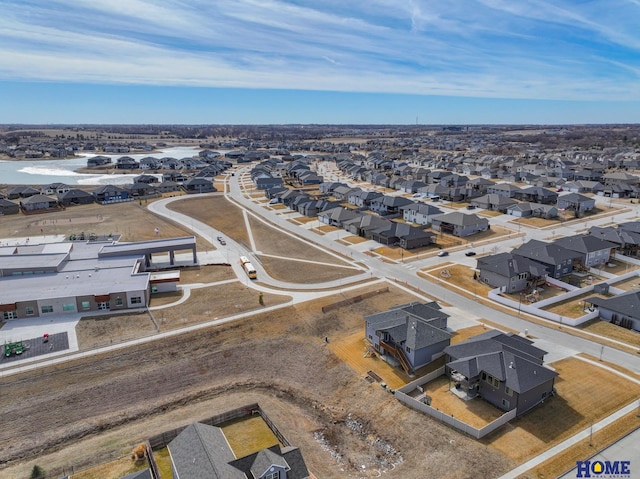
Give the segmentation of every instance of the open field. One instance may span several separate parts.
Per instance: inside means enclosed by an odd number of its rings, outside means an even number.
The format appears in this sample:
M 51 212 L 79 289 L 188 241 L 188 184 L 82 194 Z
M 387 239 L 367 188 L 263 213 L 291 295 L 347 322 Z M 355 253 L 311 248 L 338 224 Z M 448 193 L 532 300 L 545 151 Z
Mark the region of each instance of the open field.
M 296 283 L 306 284 L 323 282 L 346 279 L 350 276 L 359 274 L 363 271 L 354 268 L 334 267 L 324 264 L 316 264 L 303 261 L 289 260 L 285 258 L 278 258 L 262 255 L 258 255 L 260 262 L 271 277 L 278 280 Z
M 115 461 L 108 462 L 84 471 L 71 475 L 71 479 L 119 479 L 124 476 L 147 468 L 148 464 L 146 460 L 134 461 L 131 457 L 127 456 Z
M 183 199 L 170 203 L 167 208 L 180 213 L 186 214 L 201 222 L 214 227 L 222 232 L 227 236 L 240 243 L 249 244 L 249 238 L 244 224 L 242 210 L 233 203 L 227 200 L 222 196 L 198 197 L 187 197 Z
M 479 295 L 485 297 L 492 288 L 488 285 L 474 279 L 474 271 L 467 266 L 455 264 L 451 264 L 444 267 L 439 267 L 432 269 L 420 271 L 418 275 L 433 282 L 437 277 L 437 282 L 442 283 L 450 283 L 460 288 L 460 294 L 464 294 L 467 296 L 475 296 Z
M 392 287 L 390 291 L 323 315 L 320 308 L 345 298 L 340 295 L 265 313 L 258 313 L 250 318 L 93 358 L 87 358 L 27 373 L 0 378 L 2 390 L 20 390 L 21 401 L 12 394 L 0 395 L 0 418 L 5 426 L 0 432 L 0 454 L 5 460 L 0 473 L 3 477 L 23 479 L 33 465 L 35 456 L 50 469 L 73 463 L 92 461 L 81 451 L 91 450 L 98 458 L 132 446 L 154 433 L 188 424 L 213 413 L 257 401 L 291 442 L 302 449 L 307 463 L 317 477 L 336 478 L 358 471 L 358 477 L 373 477 L 394 467 L 396 476 L 408 479 L 430 477 L 490 477 L 515 465 L 501 453 L 476 442 L 423 415 L 402 406 L 386 391 L 363 380 L 332 353 L 322 338 L 346 337 L 363 330 L 362 317 L 411 300 L 413 296 Z M 319 436 L 341 456 L 335 460 L 317 440 Z M 406 435 L 407 430 L 428 430 L 430 434 Z M 364 288 L 356 294 L 377 289 L 377 285 Z M 360 425 L 356 431 L 350 425 L 355 422 Z M 41 414 L 54 409 L 56 414 Z M 19 437 L 12 432 L 20 429 Z
M 136 202 L 127 202 L 118 204 L 106 205 L 93 204 L 70 207 L 65 210 L 39 215 L 17 215 L 3 216 L 0 222 L 0 238 L 23 237 L 32 237 L 32 242 L 36 242 L 38 235 L 63 235 L 78 234 L 83 231 L 87 234 L 94 233 L 98 235 L 121 234 L 121 241 L 140 241 L 174 237 L 193 236 L 192 232 L 149 212 Z M 197 247 L 201 249 L 211 249 L 211 244 L 198 238 Z M 155 232 L 156 227 L 159 231 L 157 236 Z

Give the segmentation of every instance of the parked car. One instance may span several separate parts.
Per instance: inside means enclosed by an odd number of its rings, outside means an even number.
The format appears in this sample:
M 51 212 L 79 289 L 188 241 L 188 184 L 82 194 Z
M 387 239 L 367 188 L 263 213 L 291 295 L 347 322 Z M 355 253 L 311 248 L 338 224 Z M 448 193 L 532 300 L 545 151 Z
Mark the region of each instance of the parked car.
M 466 208 L 466 209 L 471 210 L 475 209 L 477 207 L 474 205 L 468 205 Z
M 222 245 L 226 245 L 226 242 L 222 236 L 218 236 L 217 238 L 218 242 Z
M 475 256 L 476 254 L 477 253 L 473 251 L 469 251 L 464 254 L 467 256 Z
M 448 256 L 449 254 L 449 252 L 447 251 L 440 251 L 437 256 L 442 257 Z

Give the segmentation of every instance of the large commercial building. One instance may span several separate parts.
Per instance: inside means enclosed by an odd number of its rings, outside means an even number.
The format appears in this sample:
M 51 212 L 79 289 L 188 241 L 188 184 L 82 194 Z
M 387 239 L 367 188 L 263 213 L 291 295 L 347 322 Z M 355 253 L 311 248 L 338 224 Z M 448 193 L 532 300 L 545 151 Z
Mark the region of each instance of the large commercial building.
M 175 290 L 179 277 L 179 271 L 166 271 L 176 267 L 175 251 L 191 250 L 193 254 L 191 264 L 197 264 L 195 236 L 180 238 L 128 243 L 119 243 L 115 241 L 74 241 L 45 244 L 29 244 L 0 247 L 0 318 L 6 320 L 53 315 L 147 308 L 151 292 Z M 161 261 L 153 261 L 153 254 L 163 256 Z

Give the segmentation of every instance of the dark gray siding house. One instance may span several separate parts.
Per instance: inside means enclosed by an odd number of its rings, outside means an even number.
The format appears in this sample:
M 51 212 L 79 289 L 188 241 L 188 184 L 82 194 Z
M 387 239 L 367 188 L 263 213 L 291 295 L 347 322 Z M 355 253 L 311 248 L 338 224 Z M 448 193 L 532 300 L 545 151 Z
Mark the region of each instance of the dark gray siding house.
M 506 334 L 493 330 L 444 349 L 447 359 L 446 369 L 448 374 L 455 383 L 456 388 L 466 392 L 468 398 L 480 397 L 496 407 L 505 411 L 516 409 L 516 414 L 520 415 L 542 402 L 553 394 L 555 377 L 559 374 L 543 365 L 543 359 L 546 352 L 534 346 L 531 340 L 511 334 Z
M 212 182 L 204 178 L 191 178 L 183 183 L 182 186 L 183 190 L 188 194 L 208 193 L 217 191 Z
M 0 215 L 5 215 L 18 214 L 20 210 L 18 204 L 6 199 L 0 199 Z
M 456 211 L 451 213 L 439 215 L 432 217 L 432 226 L 433 230 L 454 235 L 454 236 L 465 237 L 480 232 L 485 231 L 489 229 L 489 223 L 486 218 L 482 218 L 474 214 L 466 214 Z
M 509 293 L 523 291 L 527 291 L 543 283 L 547 272 L 546 267 L 541 264 L 527 258 L 507 253 L 501 253 L 479 258 L 477 261 L 477 268 L 479 271 L 479 277 L 481 281 L 495 288 L 499 288 L 504 292 Z
M 519 247 L 512 250 L 512 254 L 530 259 L 546 267 L 549 275 L 554 278 L 558 278 L 572 272 L 574 267 L 574 261 L 581 259 L 581 254 L 573 251 L 568 250 L 559 245 L 536 240 L 530 240 Z
M 90 193 L 83 190 L 73 188 L 64 193 L 58 194 L 58 199 L 61 204 L 66 207 L 69 206 L 89 204 L 93 203 L 95 200 L 94 196 Z

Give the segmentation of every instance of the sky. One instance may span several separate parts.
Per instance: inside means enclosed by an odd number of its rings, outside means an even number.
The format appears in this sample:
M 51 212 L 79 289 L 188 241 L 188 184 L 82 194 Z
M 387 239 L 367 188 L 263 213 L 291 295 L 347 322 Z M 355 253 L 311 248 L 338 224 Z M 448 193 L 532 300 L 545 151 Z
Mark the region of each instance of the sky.
M 0 123 L 59 124 L 63 123 L 264 124 L 515 124 L 640 123 L 640 0 L 138 0 L 0 0 Z

